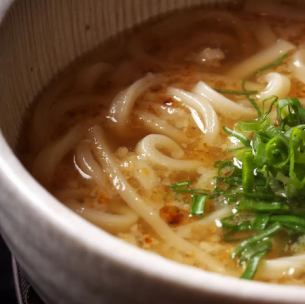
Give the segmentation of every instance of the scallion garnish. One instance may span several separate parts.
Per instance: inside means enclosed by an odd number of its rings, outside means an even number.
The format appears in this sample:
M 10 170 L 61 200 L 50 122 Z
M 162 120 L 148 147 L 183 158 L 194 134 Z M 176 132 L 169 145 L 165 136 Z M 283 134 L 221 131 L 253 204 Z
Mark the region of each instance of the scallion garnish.
M 232 137 L 236 138 L 237 139 L 246 146 L 250 146 L 250 142 L 247 137 L 242 134 L 237 132 L 237 131 L 232 130 L 226 127 L 224 127 L 224 131 Z
M 206 195 L 195 194 L 192 199 L 191 214 L 195 216 L 203 216 L 205 211 L 205 205 L 207 197 Z
M 231 215 L 221 220 L 224 241 L 231 242 L 239 242 L 231 255 L 243 267 L 244 271 L 241 277 L 245 279 L 252 279 L 256 274 L 261 261 L 272 249 L 273 240 L 278 234 L 285 235 L 288 241 L 287 246 L 291 245 L 300 236 L 305 234 L 305 134 L 305 110 L 298 99 L 293 98 L 278 99 L 275 95 L 264 102 L 270 106 L 266 113 L 263 106 L 262 113 L 256 120 L 239 122 L 234 129 L 224 128 L 226 133 L 240 142 L 240 149 L 233 151 L 232 159 L 216 162 L 217 173 L 214 191 L 192 189 L 190 181 L 172 185 L 172 189 L 177 193 L 188 193 L 192 196 L 191 215 L 201 216 L 205 215 L 205 203 L 207 199 L 213 200 L 215 204 L 230 205 L 234 211 Z M 275 62 L 259 70 L 261 71 L 276 65 L 285 60 L 286 56 L 283 56 Z M 276 120 L 270 118 L 269 116 L 274 107 L 277 114 Z
M 282 55 L 281 55 L 276 59 L 272 62 L 263 66 L 257 70 L 253 72 L 254 73 L 250 76 L 258 75 L 266 71 L 277 67 L 283 64 L 290 54 L 286 53 Z
M 186 191 L 189 191 L 189 187 L 191 186 L 192 182 L 190 181 L 182 181 L 171 185 L 171 189 L 175 192 L 180 193 L 182 193 Z
M 183 194 L 183 193 L 190 194 L 207 195 L 208 193 L 208 192 L 201 189 L 195 189 L 191 188 L 192 181 L 183 181 L 182 182 L 178 182 L 174 184 L 173 183 L 170 187 L 173 192 Z
M 259 117 L 260 117 L 262 113 L 261 114 L 261 110 L 258 105 L 255 99 L 254 97 L 253 99 L 253 94 L 247 94 L 246 96 L 251 105 L 252 105 L 257 112 Z M 241 83 L 242 90 L 248 92 L 247 88 L 246 87 L 246 83 L 247 83 L 246 79 L 243 79 Z
M 270 250 L 272 246 L 270 241 L 266 241 L 268 242 L 260 242 L 259 246 L 247 260 L 246 268 L 241 276 L 241 278 L 245 279 L 250 280 L 254 277 L 256 273 L 262 258 L 267 254 Z

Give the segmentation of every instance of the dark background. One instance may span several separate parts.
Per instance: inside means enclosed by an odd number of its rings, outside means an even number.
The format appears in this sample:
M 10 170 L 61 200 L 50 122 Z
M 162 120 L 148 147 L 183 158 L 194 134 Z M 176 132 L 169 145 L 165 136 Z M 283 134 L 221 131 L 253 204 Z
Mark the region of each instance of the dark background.
M 13 279 L 10 253 L 0 235 L 0 303 L 3 304 L 16 304 L 17 302 L 15 295 Z

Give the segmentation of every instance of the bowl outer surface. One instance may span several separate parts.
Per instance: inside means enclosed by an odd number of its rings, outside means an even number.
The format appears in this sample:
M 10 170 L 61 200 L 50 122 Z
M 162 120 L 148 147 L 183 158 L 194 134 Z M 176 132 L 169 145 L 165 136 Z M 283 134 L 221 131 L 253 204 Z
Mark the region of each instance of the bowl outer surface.
M 29 175 L 15 156 L 12 149 L 16 143 L 21 124 L 22 117 L 27 107 L 48 81 L 72 61 L 107 38 L 148 18 L 178 8 L 215 1 L 157 0 L 75 1 L 45 0 L 19 1 L 1 0 L 0 5 L 0 19 L 2 23 L 0 30 L 0 128 L 0 229 L 8 245 L 38 291 L 47 303 L 148 303 L 305 303 L 305 292 L 304 288 L 271 285 L 242 281 L 209 273 L 175 263 L 127 244 L 100 230 L 71 212 L 48 193 Z

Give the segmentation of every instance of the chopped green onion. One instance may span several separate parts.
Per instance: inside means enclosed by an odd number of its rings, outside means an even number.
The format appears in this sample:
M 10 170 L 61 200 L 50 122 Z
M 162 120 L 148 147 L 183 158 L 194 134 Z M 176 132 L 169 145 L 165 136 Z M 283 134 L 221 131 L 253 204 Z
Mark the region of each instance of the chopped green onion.
M 270 164 L 272 166 L 278 169 L 280 169 L 287 165 L 289 162 L 289 151 L 288 142 L 284 136 L 282 136 L 278 135 L 274 137 L 267 143 L 265 148 L 266 152 L 266 156 L 267 160 Z
M 282 228 L 281 224 L 280 224 L 276 222 L 277 223 L 275 223 L 267 229 L 256 235 L 244 241 L 234 250 L 232 255 L 233 257 L 234 258 L 240 256 L 243 250 L 248 246 L 252 244 L 262 240 L 270 236 L 271 236 L 277 232 Z
M 262 113 L 261 112 L 260 108 L 259 107 L 257 104 L 256 100 L 250 95 L 246 95 L 248 100 L 257 112 L 259 117 L 260 117 Z
M 231 232 L 237 232 L 248 231 L 252 229 L 252 225 L 251 221 L 247 219 L 236 222 L 234 220 L 234 215 L 229 217 L 228 217 L 221 220 L 222 228 L 229 230 Z
M 262 73 L 266 71 L 267 70 L 269 70 L 279 66 L 283 64 L 290 54 L 286 53 L 282 55 L 281 55 L 272 62 L 265 65 L 253 72 L 251 76 L 254 76 Z
M 249 262 L 248 262 L 245 270 L 241 276 L 242 279 L 252 280 L 256 273 L 262 258 L 265 256 L 268 251 L 266 250 L 267 251 L 262 251 L 250 258 Z
M 262 114 L 255 120 L 238 122 L 233 131 L 225 126 L 224 131 L 230 136 L 235 138 L 241 143 L 241 147 L 231 152 L 231 158 L 214 164 L 218 170 L 215 179 L 215 188 L 211 191 L 192 188 L 189 181 L 178 183 L 171 186 L 174 192 L 192 195 L 192 203 L 190 213 L 197 216 L 202 216 L 205 212 L 205 204 L 207 199 L 213 200 L 214 204 L 227 205 L 232 208 L 232 215 L 221 220 L 221 226 L 223 230 L 223 240 L 229 242 L 239 242 L 231 255 L 245 269 L 241 277 L 245 279 L 252 279 L 255 275 L 262 259 L 272 248 L 274 238 L 280 233 L 284 234 L 288 246 L 292 245 L 300 236 L 305 235 L 305 110 L 298 99 L 292 98 L 278 99 L 275 95 L 263 101 Z M 241 93 L 252 99 L 252 95 L 244 94 L 247 90 L 243 87 L 242 92 L 228 91 L 222 93 Z M 277 117 L 275 121 L 270 115 L 274 106 L 277 111 Z M 271 63 L 280 64 L 286 57 Z M 272 65 L 264 66 L 265 70 Z M 269 108 L 265 111 L 267 104 Z
M 267 226 L 270 221 L 270 216 L 268 215 L 257 215 L 254 220 L 253 224 L 253 228 L 254 230 L 258 230 L 262 231 L 262 230 L 266 229 Z
M 305 219 L 297 216 L 289 215 L 273 215 L 275 216 L 271 216 L 270 219 L 271 222 L 276 222 L 284 225 L 287 224 L 292 224 L 300 226 L 305 228 Z
M 183 182 L 178 182 L 174 184 L 171 185 L 172 190 L 173 189 L 177 189 L 189 187 L 192 183 L 191 181 L 181 181 Z
M 268 102 L 269 104 L 269 109 L 264 113 L 265 117 L 269 115 L 271 112 L 274 106 L 278 101 L 278 97 L 273 95 L 273 96 L 268 97 L 262 101 L 263 107 L 263 112 L 265 108 L 265 106 Z
M 198 194 L 194 195 L 193 196 L 191 210 L 191 214 L 194 216 L 203 216 L 205 211 L 205 205 L 207 197 L 206 195 L 196 195 Z
M 257 135 L 252 141 L 252 153 L 254 154 L 255 160 L 256 165 L 261 166 L 265 165 L 266 161 L 266 144 L 262 138 L 258 133 Z
M 224 127 L 224 131 L 231 136 L 236 138 L 237 139 L 246 146 L 250 146 L 250 142 L 248 138 L 242 134 L 230 129 L 226 127 Z
M 261 240 L 250 245 L 246 247 L 243 251 L 239 260 L 239 263 L 242 264 L 246 262 L 247 263 L 250 259 L 256 255 L 261 252 L 265 252 L 271 249 L 272 245 L 269 238 L 265 238 L 264 240 Z
M 265 120 L 244 121 L 238 122 L 236 126 L 237 130 L 244 132 L 257 132 L 265 129 L 270 123 L 267 119 L 263 119 Z
M 283 99 L 279 100 L 278 105 L 278 117 L 281 123 L 282 128 L 286 126 L 287 125 L 291 127 L 299 125 L 305 123 L 305 111 L 302 107 L 300 101 L 296 98 L 285 98 L 287 99 Z
M 183 181 L 181 182 L 180 182 L 173 184 L 170 186 L 171 190 L 177 193 L 196 194 L 204 195 L 208 195 L 208 192 L 204 190 L 200 189 L 196 189 L 190 188 L 190 187 L 192 183 L 191 181 Z
M 241 190 L 240 195 L 247 199 L 253 199 L 257 201 L 260 200 L 264 201 L 265 200 L 273 200 L 279 198 L 273 193 L 261 191 L 251 192 L 252 193 L 242 191 Z
M 266 202 L 250 200 L 243 200 L 239 203 L 238 207 L 238 211 L 244 211 L 263 212 L 277 212 L 281 211 L 284 212 L 289 211 L 289 207 L 287 205 L 280 202 Z
M 254 158 L 251 152 L 247 152 L 245 153 L 244 153 L 242 161 L 243 165 L 242 166 L 242 182 L 243 190 L 246 192 L 252 192 L 252 191 L 254 187 L 254 168 L 255 170 Z
M 248 100 L 257 112 L 259 117 L 261 116 L 261 111 L 257 103 L 253 97 L 249 94 L 246 95 L 246 96 Z M 242 80 L 241 86 L 243 91 L 249 91 L 246 88 L 246 80 L 244 80 L 246 79 Z
M 182 181 L 171 185 L 170 187 L 174 192 L 179 193 L 190 193 L 188 192 L 192 191 L 189 187 L 191 186 L 192 182 L 190 181 Z

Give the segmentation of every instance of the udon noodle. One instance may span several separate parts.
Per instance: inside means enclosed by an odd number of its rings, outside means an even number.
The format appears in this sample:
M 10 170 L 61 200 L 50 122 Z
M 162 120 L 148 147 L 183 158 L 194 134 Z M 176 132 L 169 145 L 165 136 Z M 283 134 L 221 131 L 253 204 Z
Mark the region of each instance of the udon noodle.
M 216 172 L 214 162 L 232 158 L 232 149 L 241 145 L 229 139 L 222 127 L 233 128 L 236 123 L 242 120 L 254 120 L 258 113 L 245 92 L 253 92 L 258 108 L 270 106 L 274 96 L 281 98 L 292 96 L 302 99 L 305 95 L 305 20 L 289 6 L 290 15 L 286 17 L 281 7 L 273 12 L 267 4 L 261 9 L 250 4 L 244 10 L 240 7 L 228 10 L 209 10 L 198 8 L 169 15 L 110 41 L 78 62 L 60 76 L 38 99 L 27 118 L 20 145 L 22 159 L 33 174 L 51 193 L 70 208 L 94 224 L 128 242 L 176 261 L 211 271 L 240 277 L 244 267 L 229 257 L 237 242 L 224 240 L 221 219 L 235 212 L 230 203 L 208 200 L 204 216 L 190 215 L 190 196 L 173 192 L 170 186 L 180 181 L 188 180 L 199 189 L 214 189 Z M 286 251 L 284 241 L 278 238 L 256 274 L 255 279 L 270 282 L 305 284 L 305 242 L 303 236 L 298 241 Z M 268 14 L 261 14 L 265 7 Z

